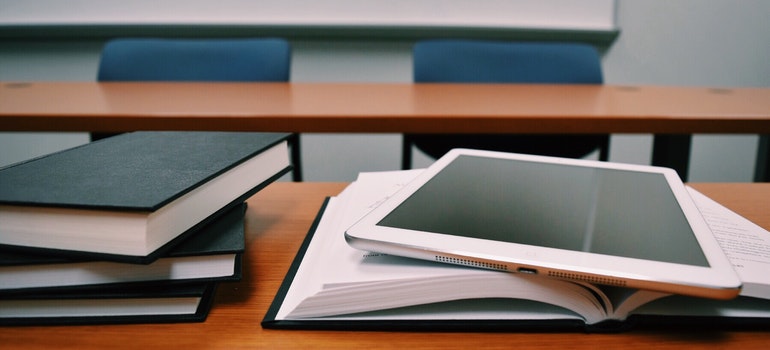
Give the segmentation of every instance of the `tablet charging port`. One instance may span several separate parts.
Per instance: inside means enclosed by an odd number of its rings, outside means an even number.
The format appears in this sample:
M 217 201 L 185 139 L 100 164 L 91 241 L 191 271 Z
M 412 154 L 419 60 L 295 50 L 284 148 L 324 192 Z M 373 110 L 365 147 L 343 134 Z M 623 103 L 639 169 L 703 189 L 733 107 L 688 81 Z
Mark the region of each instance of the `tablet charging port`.
M 536 269 L 520 267 L 516 270 L 520 273 L 529 274 L 537 274 L 537 270 Z

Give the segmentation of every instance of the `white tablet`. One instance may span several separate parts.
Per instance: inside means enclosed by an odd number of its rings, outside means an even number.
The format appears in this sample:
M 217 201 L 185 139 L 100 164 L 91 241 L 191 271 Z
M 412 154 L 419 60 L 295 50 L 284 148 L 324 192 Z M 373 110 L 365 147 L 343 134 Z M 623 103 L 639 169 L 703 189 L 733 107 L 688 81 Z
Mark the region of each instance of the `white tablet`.
M 742 284 L 676 173 L 667 168 L 472 150 L 456 149 L 438 160 L 415 179 L 347 230 L 345 236 L 351 246 L 363 250 L 504 271 L 544 275 L 610 285 L 721 299 L 736 297 Z

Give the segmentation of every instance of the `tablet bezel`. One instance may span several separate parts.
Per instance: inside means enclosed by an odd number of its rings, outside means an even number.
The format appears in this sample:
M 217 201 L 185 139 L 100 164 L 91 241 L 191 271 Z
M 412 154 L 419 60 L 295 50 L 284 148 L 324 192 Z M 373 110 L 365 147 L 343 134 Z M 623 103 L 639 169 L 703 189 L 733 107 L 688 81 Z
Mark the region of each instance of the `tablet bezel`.
M 446 154 L 399 191 L 384 201 L 345 232 L 345 238 L 351 246 L 363 250 L 504 271 L 529 273 L 596 283 L 711 298 L 728 299 L 735 297 L 740 291 L 741 283 L 725 255 L 676 172 L 668 168 L 577 159 L 570 159 L 476 150 L 456 149 Z M 462 155 L 595 168 L 662 174 L 686 218 L 708 262 L 708 267 L 688 265 L 521 244 L 388 227 L 377 225 L 381 220 L 455 159 Z

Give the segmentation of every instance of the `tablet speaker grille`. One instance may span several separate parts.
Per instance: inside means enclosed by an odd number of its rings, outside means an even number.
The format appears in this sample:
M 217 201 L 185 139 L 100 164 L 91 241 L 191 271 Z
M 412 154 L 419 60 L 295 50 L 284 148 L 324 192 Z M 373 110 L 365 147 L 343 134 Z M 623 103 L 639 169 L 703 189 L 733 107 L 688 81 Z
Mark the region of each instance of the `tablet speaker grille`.
M 438 262 L 454 264 L 474 267 L 490 269 L 506 271 L 509 270 L 507 266 L 503 264 L 493 263 L 459 258 L 442 256 L 435 256 L 435 260 Z
M 575 273 L 562 272 L 554 271 L 549 271 L 548 276 L 567 279 L 578 280 L 596 284 L 613 285 L 611 286 L 626 287 L 626 282 L 622 280 L 604 277 L 600 277 L 588 275 L 584 275 Z

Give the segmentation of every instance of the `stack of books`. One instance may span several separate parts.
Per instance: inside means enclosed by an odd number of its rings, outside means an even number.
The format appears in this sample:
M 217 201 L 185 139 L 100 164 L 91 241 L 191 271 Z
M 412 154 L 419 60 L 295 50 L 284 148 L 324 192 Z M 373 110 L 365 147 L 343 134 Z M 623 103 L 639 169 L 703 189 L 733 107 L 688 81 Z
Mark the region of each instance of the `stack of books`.
M 273 133 L 198 132 L 134 132 L 109 138 L 0 169 L 0 325 L 203 321 L 207 317 L 217 282 L 241 279 L 241 254 L 244 250 L 244 217 L 247 198 L 291 170 L 287 140 L 289 134 Z

